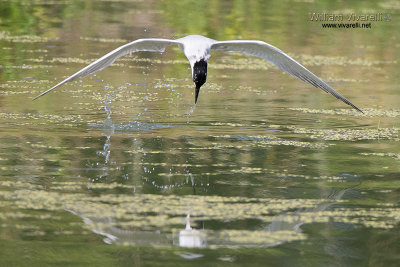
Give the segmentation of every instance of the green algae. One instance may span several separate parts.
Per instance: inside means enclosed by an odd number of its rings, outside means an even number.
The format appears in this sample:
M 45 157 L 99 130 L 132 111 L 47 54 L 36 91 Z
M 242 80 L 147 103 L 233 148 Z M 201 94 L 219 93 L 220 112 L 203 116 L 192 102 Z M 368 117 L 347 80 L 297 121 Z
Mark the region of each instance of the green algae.
M 64 126 L 67 123 L 81 123 L 83 120 L 81 115 L 65 115 L 45 114 L 31 113 L 27 113 L 0 113 L 0 119 L 12 121 L 16 121 L 16 123 L 22 125 L 22 124 L 27 125 L 31 124 L 34 125 L 40 124 L 57 123 L 63 123 Z
M 19 211 L 15 213 L 3 213 L 3 217 L 22 218 L 28 216 L 44 219 L 47 215 L 29 215 L 22 212 L 22 210 L 43 210 L 50 211 L 71 210 L 80 215 L 91 219 L 96 224 L 96 228 L 105 228 L 113 225 L 123 228 L 163 229 L 165 231 L 171 231 L 171 227 L 182 224 L 182 219 L 187 213 L 191 214 L 193 220 L 200 220 L 205 221 L 210 220 L 233 221 L 249 219 L 256 219 L 267 223 L 274 221 L 274 214 L 279 214 L 279 221 L 289 223 L 325 223 L 331 220 L 336 222 L 360 225 L 367 227 L 388 229 L 395 227 L 400 218 L 400 209 L 392 203 L 384 203 L 376 208 L 346 207 L 322 210 L 317 207 L 335 201 L 330 199 L 288 199 L 264 198 L 205 196 L 169 196 L 142 194 L 121 195 L 109 194 L 103 194 L 99 196 L 95 196 L 74 192 L 81 188 L 84 184 L 71 182 L 65 183 L 56 182 L 48 187 L 52 190 L 42 190 L 40 186 L 17 182 L 0 182 L 0 186 L 12 188 L 12 191 L 0 191 L 2 205 Z M 114 183 L 109 185 L 103 184 L 86 184 L 89 189 L 106 189 L 124 188 L 133 189 L 133 187 Z M 245 238 L 252 239 L 254 232 L 250 232 Z M 112 218 L 110 222 L 105 222 L 100 218 Z M 293 210 L 306 210 L 299 213 L 292 213 Z M 226 233 L 235 235 L 235 231 L 231 232 Z
M 306 239 L 306 235 L 298 232 L 286 230 L 270 232 L 266 231 L 257 231 L 235 230 L 225 230 L 221 231 L 207 231 L 207 242 L 212 244 L 208 247 L 213 248 L 228 247 L 232 248 L 251 247 L 265 247 L 265 244 L 276 245 L 286 242 L 300 241 Z
M 129 40 L 116 38 L 104 38 L 86 37 L 80 37 L 80 40 L 90 41 L 98 43 L 125 43 L 129 42 Z
M 237 265 L 325 265 L 328 261 L 340 265 L 397 265 L 398 202 L 396 196 L 399 186 L 396 180 L 398 173 L 397 90 L 397 20 L 374 23 L 371 31 L 323 31 L 316 36 L 322 24 L 308 22 L 304 8 L 312 1 L 291 2 L 291 7 L 303 23 L 295 23 L 298 18 L 282 16 L 288 5 L 270 5 L 256 0 L 244 7 L 242 2 L 211 3 L 211 12 L 199 21 L 191 10 L 205 10 L 202 2 L 151 3 L 132 4 L 127 1 L 104 1 L 100 2 L 40 1 L 3 1 L 2 29 L 7 29 L 8 36 L 1 38 L 1 143 L 0 166 L 1 174 L 0 219 L 3 255 L 0 265 L 104 265 L 182 265 L 190 263 L 201 265 L 221 265 L 221 261 L 231 261 Z M 209 75 L 196 108 L 190 109 L 193 105 L 193 85 L 187 60 L 177 47 L 171 47 L 162 55 L 145 53 L 119 59 L 110 69 L 95 76 L 71 83 L 36 102 L 30 102 L 31 98 L 117 46 L 138 38 L 159 36 L 165 38 L 180 37 L 191 31 L 203 33 L 215 39 L 260 38 L 283 49 L 326 81 L 351 83 L 345 96 L 362 107 L 386 107 L 364 110 L 364 115 L 347 109 L 313 110 L 287 109 L 298 106 L 309 106 L 316 100 L 321 107 L 329 104 L 315 95 L 306 94 L 310 86 L 283 74 L 268 62 L 244 56 L 213 53 L 209 66 Z M 171 246 L 174 233 L 184 230 L 186 213 L 191 213 L 191 227 L 205 233 L 208 249 L 153 248 L 158 242 L 163 246 Z M 375 7 L 396 7 L 392 0 L 376 4 L 365 3 L 344 9 L 333 6 L 327 9 L 337 13 L 382 12 Z M 349 188 L 343 198 L 324 197 L 344 188 Z M 182 260 L 189 251 L 204 257 Z M 103 122 L 106 116 L 104 108 L 110 108 L 110 123 Z M 328 6 L 315 2 L 312 7 L 323 11 Z M 152 27 L 157 19 L 166 23 L 161 27 Z M 328 102 L 340 106 L 340 101 L 326 97 Z M 265 27 L 279 23 L 283 28 Z M 172 128 L 152 127 L 159 124 Z M 27 34 L 18 37 L 15 31 Z M 136 122 L 149 124 L 137 127 Z M 290 85 L 291 90 L 280 90 Z M 87 23 L 89 18 L 97 23 Z
M 56 37 L 48 37 L 32 35 L 13 35 L 6 31 L 0 31 L 0 40 L 9 41 L 7 42 L 26 43 L 30 43 L 43 42 L 47 43 L 51 41 L 55 41 L 59 39 Z
M 361 117 L 385 117 L 394 118 L 400 116 L 400 110 L 393 109 L 389 110 L 381 109 L 374 109 L 370 108 L 362 109 L 363 113 L 361 113 L 353 109 L 337 109 L 333 110 L 323 109 L 319 109 L 299 108 L 288 108 L 295 111 L 300 111 L 304 113 L 318 114 L 339 115 L 347 115 Z
M 278 145 L 299 147 L 315 149 L 323 148 L 328 146 L 327 144 L 311 142 L 292 140 L 287 140 L 279 138 L 273 136 L 263 135 L 242 136 L 230 135 L 214 135 L 213 138 L 227 140 L 231 139 L 236 140 L 249 141 L 248 144 L 243 145 L 233 144 L 228 144 L 214 143 L 214 146 L 206 148 L 204 149 L 209 149 L 226 148 L 230 147 L 235 148 L 242 149 L 250 147 L 262 147 L 274 145 Z
M 400 141 L 400 128 L 383 128 L 353 129 L 348 128 L 336 129 L 311 129 L 301 128 L 293 126 L 287 126 L 287 128 L 298 134 L 307 134 L 308 137 L 314 139 L 320 139 L 334 141 L 346 141 L 369 140 L 380 140 L 382 139 L 387 140 Z
M 400 160 L 400 153 L 392 153 L 388 152 L 384 153 L 379 153 L 375 152 L 373 153 L 359 153 L 362 155 L 371 156 L 388 157 L 393 158 L 397 160 Z
M 293 56 L 298 61 L 306 66 L 310 66 L 333 65 L 346 66 L 350 65 L 370 67 L 372 66 L 384 64 L 397 64 L 396 60 L 387 60 L 389 61 L 381 60 L 367 60 L 363 58 L 356 58 L 354 59 L 345 57 L 341 57 L 314 55 L 309 55 L 301 54 L 303 55 Z
M 356 66 L 362 66 L 369 67 L 376 66 L 384 64 L 397 64 L 396 60 L 369 60 L 362 58 L 351 58 L 340 56 L 330 56 L 303 54 L 288 54 L 300 63 L 305 66 L 321 66 L 325 65 L 332 66 L 330 65 L 349 66 L 353 65 Z M 221 57 L 214 63 L 209 67 L 217 69 L 252 70 L 267 70 L 271 68 L 271 67 L 276 68 L 274 64 L 258 58 L 252 57 L 244 57 L 239 52 L 235 55 L 227 57 Z

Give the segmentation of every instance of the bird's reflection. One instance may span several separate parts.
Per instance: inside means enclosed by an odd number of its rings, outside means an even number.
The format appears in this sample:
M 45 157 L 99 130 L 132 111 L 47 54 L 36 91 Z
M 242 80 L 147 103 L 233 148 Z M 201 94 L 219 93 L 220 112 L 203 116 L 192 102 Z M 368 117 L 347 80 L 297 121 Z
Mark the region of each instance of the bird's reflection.
M 333 205 L 339 201 L 350 188 L 339 190 L 328 189 L 325 193 L 327 201 L 323 201 L 312 208 L 299 209 L 292 212 L 282 212 L 272 218 L 270 224 L 264 228 L 254 229 L 254 232 L 247 229 L 240 233 L 243 238 L 231 238 L 229 235 L 231 227 L 225 227 L 228 229 L 207 229 L 203 220 L 203 229 L 195 229 L 191 223 L 190 206 L 186 213 L 186 217 L 182 217 L 182 227 L 175 230 L 160 230 L 150 231 L 141 229 L 155 228 L 151 224 L 131 230 L 118 225 L 119 221 L 114 217 L 107 217 L 102 214 L 90 213 L 84 211 L 84 209 L 68 209 L 68 211 L 82 218 L 83 221 L 92 232 L 103 236 L 104 243 L 137 246 L 168 246 L 172 245 L 187 248 L 218 247 L 269 247 L 288 242 L 284 237 L 278 237 L 281 231 L 293 233 L 301 233 L 301 226 L 306 223 L 307 214 L 316 213 L 327 210 Z M 140 130 L 144 127 L 147 131 L 153 127 L 160 128 L 158 124 L 144 125 L 136 122 L 135 126 L 114 124 L 111 118 L 111 105 L 112 95 L 108 93 L 104 102 L 104 109 L 107 116 L 102 125 L 102 133 L 106 138 L 102 151 L 96 153 L 105 159 L 97 165 L 104 166 L 98 169 L 102 172 L 96 176 L 98 180 L 110 175 L 111 138 L 116 131 L 132 131 L 133 127 L 135 131 Z M 193 189 L 192 194 L 196 195 L 196 184 L 195 177 L 191 171 L 190 158 L 183 156 L 183 169 L 186 179 L 179 183 L 175 183 L 171 187 L 180 186 L 191 185 Z M 150 178 L 152 187 L 157 188 L 154 178 L 151 174 L 154 170 L 149 168 L 145 157 L 146 153 L 142 151 L 142 145 L 139 141 L 136 149 L 142 153 L 140 159 L 144 174 Z M 262 237 L 264 238 L 252 237 L 253 232 L 264 233 L 275 233 L 274 238 Z M 201 184 L 201 187 L 208 188 L 208 184 Z M 192 223 L 196 221 L 196 217 L 192 217 Z M 292 220 L 287 220 L 288 215 Z
M 339 190 L 333 189 L 329 190 L 327 200 L 328 198 L 329 202 L 320 203 L 320 204 L 313 208 L 309 208 L 303 209 L 288 213 L 281 214 L 274 217 L 272 221 L 265 229 L 266 231 L 271 232 L 290 230 L 297 232 L 297 233 L 301 232 L 300 226 L 305 223 L 304 219 L 301 215 L 305 213 L 316 212 L 324 211 L 329 209 L 333 205 L 339 201 L 343 196 L 350 188 Z M 293 215 L 291 222 L 287 222 L 284 218 L 288 215 Z
M 190 214 L 188 214 L 186 218 L 186 226 L 184 230 L 180 230 L 179 233 L 179 243 L 174 245 L 178 245 L 181 247 L 205 247 L 207 244 L 207 236 L 205 231 L 203 230 L 197 230 L 192 228 L 190 224 Z
M 191 225 L 190 214 L 187 214 L 185 220 L 185 226 L 180 229 L 173 230 L 172 233 L 161 231 L 131 230 L 122 229 L 116 226 L 117 222 L 115 218 L 101 217 L 97 218 L 86 215 L 73 210 L 66 210 L 82 218 L 83 221 L 92 232 L 103 236 L 103 242 L 110 244 L 114 244 L 136 246 L 169 246 L 171 245 L 188 248 L 217 247 L 224 247 L 228 248 L 237 247 L 269 247 L 279 245 L 289 241 L 284 238 L 275 237 L 270 239 L 266 238 L 261 240 L 252 240 L 246 237 L 242 239 L 232 239 L 227 235 L 222 232 L 230 231 L 225 229 L 213 230 L 205 230 L 203 222 L 203 229 L 194 229 Z M 284 213 L 274 216 L 271 223 L 266 227 L 257 231 L 273 233 L 290 232 L 297 233 L 301 233 L 301 226 L 306 223 L 307 216 L 300 216 L 304 213 L 305 215 L 311 212 L 316 213 L 327 210 L 341 199 L 350 188 L 339 190 L 330 190 L 329 195 L 329 202 L 323 202 L 315 207 L 303 209 L 292 212 Z M 292 222 L 287 222 L 284 217 L 290 215 L 294 215 Z

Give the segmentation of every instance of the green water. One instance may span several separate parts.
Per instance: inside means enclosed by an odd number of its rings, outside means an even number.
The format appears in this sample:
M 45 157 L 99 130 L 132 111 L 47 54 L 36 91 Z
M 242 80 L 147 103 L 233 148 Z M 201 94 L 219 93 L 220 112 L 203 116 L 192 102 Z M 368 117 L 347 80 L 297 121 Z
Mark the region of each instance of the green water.
M 400 249 L 399 219 L 400 159 L 399 23 L 400 5 L 394 1 L 345 2 L 341 1 L 75 1 L 0 1 L 0 266 L 44 266 L 67 265 L 103 266 L 250 265 L 311 266 L 398 266 Z M 278 47 L 300 62 L 363 110 L 363 115 L 323 91 L 290 76 L 260 59 L 240 55 L 215 52 L 210 59 L 207 83 L 202 87 L 198 103 L 194 107 L 194 89 L 189 64 L 179 49 L 171 47 L 164 53 L 139 53 L 120 59 L 107 69 L 85 78 L 66 84 L 36 101 L 30 99 L 116 47 L 135 39 L 148 37 L 179 38 L 189 34 L 201 34 L 218 40 L 233 39 L 260 39 Z M 321 27 L 323 22 L 309 21 L 312 12 L 336 14 L 390 14 L 391 21 L 372 21 L 370 29 L 329 29 Z M 184 232 L 188 214 L 192 229 Z

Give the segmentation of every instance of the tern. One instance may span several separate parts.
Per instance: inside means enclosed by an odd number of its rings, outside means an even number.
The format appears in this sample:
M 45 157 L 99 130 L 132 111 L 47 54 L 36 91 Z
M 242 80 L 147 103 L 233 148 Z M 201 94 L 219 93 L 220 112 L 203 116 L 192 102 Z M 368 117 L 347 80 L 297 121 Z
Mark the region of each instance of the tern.
M 363 112 L 343 96 L 291 57 L 276 47 L 262 41 L 256 40 L 238 40 L 218 41 L 199 35 L 191 35 L 175 40 L 167 39 L 153 38 L 139 39 L 123 45 L 108 53 L 64 80 L 34 98 L 34 100 L 46 94 L 67 82 L 75 80 L 76 78 L 83 77 L 101 70 L 112 64 L 117 59 L 126 55 L 141 51 L 163 53 L 168 46 L 176 44 L 183 52 L 190 64 L 191 68 L 193 81 L 195 85 L 195 104 L 196 104 L 201 86 L 206 82 L 208 61 L 210 57 L 210 51 L 238 52 L 257 57 L 267 60 L 273 63 L 281 70 L 303 81 L 307 81 L 314 86 L 320 88 L 326 92 L 331 94 L 360 112 Z

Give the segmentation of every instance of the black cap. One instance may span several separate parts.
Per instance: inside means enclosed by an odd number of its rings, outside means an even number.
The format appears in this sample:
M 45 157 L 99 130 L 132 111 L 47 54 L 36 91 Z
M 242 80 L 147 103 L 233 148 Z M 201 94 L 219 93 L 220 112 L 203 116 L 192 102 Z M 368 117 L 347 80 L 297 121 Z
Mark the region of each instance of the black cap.
M 195 93 L 195 103 L 197 103 L 198 93 L 199 95 L 200 87 L 206 82 L 207 72 L 207 61 L 206 61 L 203 59 L 200 60 L 194 63 L 193 70 L 193 80 L 196 86 Z

